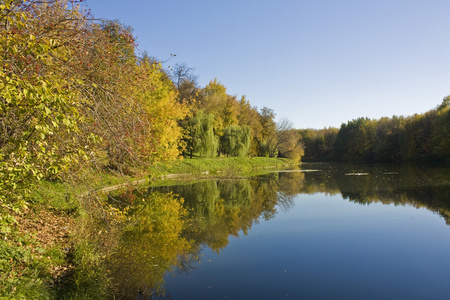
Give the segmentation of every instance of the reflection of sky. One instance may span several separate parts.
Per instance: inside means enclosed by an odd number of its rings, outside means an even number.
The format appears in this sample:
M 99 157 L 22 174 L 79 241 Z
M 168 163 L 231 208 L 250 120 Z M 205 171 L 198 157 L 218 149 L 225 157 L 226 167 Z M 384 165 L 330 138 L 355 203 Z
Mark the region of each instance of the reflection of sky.
M 450 227 L 446 225 L 444 219 L 424 209 L 417 209 L 412 207 L 376 204 L 362 205 L 343 200 L 340 196 L 327 196 L 317 194 L 296 196 L 293 208 L 288 211 L 280 211 L 274 219 L 254 225 L 248 235 L 230 239 L 229 245 L 218 255 L 207 249 L 196 271 L 180 276 L 167 278 L 167 288 L 174 299 L 277 299 L 288 296 L 294 299 L 305 298 L 362 299 L 406 299 L 445 298 L 450 292 L 448 281 L 450 277 Z

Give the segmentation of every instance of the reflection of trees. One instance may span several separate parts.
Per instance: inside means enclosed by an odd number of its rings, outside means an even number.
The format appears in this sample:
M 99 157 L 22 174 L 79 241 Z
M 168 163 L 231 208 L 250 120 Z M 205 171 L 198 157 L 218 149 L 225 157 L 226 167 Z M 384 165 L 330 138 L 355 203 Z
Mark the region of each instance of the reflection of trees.
M 437 212 L 446 219 L 446 223 L 450 225 L 450 203 L 449 172 L 448 168 L 433 167 L 422 165 L 404 165 L 400 166 L 384 165 L 363 165 L 323 164 L 318 166 L 323 170 L 320 172 L 306 173 L 303 192 L 308 193 L 322 192 L 327 193 L 333 193 L 340 192 L 344 198 L 354 202 L 362 204 L 378 203 L 401 205 L 408 204 L 418 208 L 424 207 L 432 211 Z M 357 175 L 346 175 L 344 174 L 368 173 L 368 175 L 359 176 Z
M 116 239 L 114 243 L 109 243 L 112 247 L 108 260 L 115 289 L 119 298 L 125 295 L 135 295 L 137 290 L 148 291 L 162 283 L 164 273 L 173 266 L 177 266 L 182 270 L 190 270 L 197 260 L 201 246 L 207 246 L 217 252 L 228 245 L 230 235 L 236 236 L 242 231 L 245 235 L 261 217 L 267 220 L 274 217 L 279 209 L 289 210 L 294 204 L 295 195 L 319 193 L 334 194 L 341 193 L 344 198 L 360 204 L 380 203 L 400 205 L 410 204 L 416 207 L 425 207 L 440 214 L 449 222 L 450 213 L 448 169 L 438 168 L 431 169 L 412 166 L 402 167 L 368 165 L 364 166 L 329 164 L 318 166 L 319 172 L 291 172 L 273 173 L 248 179 L 234 180 L 210 180 L 182 185 L 155 188 L 145 196 L 136 192 L 116 197 L 116 201 L 129 204 L 121 206 L 127 218 L 122 222 L 115 234 L 111 234 L 111 240 Z M 363 176 L 355 174 L 369 173 Z
M 245 235 L 258 220 L 260 216 L 267 220 L 276 215 L 277 206 L 287 210 L 293 206 L 293 197 L 302 189 L 304 176 L 301 172 L 283 173 L 273 173 L 249 179 L 231 180 L 212 180 L 183 185 L 157 188 L 159 191 L 172 192 L 183 198 L 185 207 L 188 212 L 189 226 L 184 232 L 184 236 L 199 245 L 206 245 L 217 252 L 228 245 L 229 236 L 237 236 L 241 230 Z
M 275 204 L 268 206 L 264 204 L 264 198 L 255 197 L 250 181 L 246 180 L 211 180 L 187 185 L 182 185 L 160 188 L 163 190 L 172 192 L 184 199 L 190 225 L 185 231 L 185 236 L 199 245 L 207 245 L 215 251 L 219 251 L 227 245 L 229 236 L 238 236 L 240 230 L 246 234 L 252 225 L 265 210 L 272 210 Z
M 144 197 L 139 193 L 122 195 L 122 200 L 130 197 L 139 204 L 128 207 L 127 220 L 121 224 L 121 230 L 109 238 L 118 240 L 114 249 L 110 249 L 110 254 L 107 259 L 107 267 L 110 273 L 115 296 L 118 299 L 135 299 L 138 292 L 147 297 L 151 295 L 154 290 L 159 290 L 163 282 L 163 277 L 166 271 L 179 264 L 181 255 L 186 263 L 187 252 L 192 250 L 190 243 L 180 235 L 186 224 L 184 218 L 185 212 L 180 201 L 170 194 L 153 194 L 149 197 Z
M 287 211 L 293 208 L 294 204 L 293 200 L 296 195 L 300 193 L 304 185 L 304 180 L 305 176 L 304 173 L 298 172 L 283 172 L 279 174 L 278 187 L 278 206 L 282 208 L 283 210 Z

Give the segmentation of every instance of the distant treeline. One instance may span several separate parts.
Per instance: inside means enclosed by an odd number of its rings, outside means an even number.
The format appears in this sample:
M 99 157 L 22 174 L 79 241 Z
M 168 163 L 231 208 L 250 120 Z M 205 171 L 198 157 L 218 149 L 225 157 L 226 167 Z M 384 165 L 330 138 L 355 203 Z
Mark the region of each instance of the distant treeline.
M 450 96 L 446 96 L 440 106 L 423 114 L 417 114 L 408 117 L 396 116 L 389 118 L 385 117 L 378 120 L 373 120 L 366 118 L 358 118 L 341 125 L 340 129 L 334 128 L 328 128 L 319 130 L 307 129 L 299 130 L 304 149 L 303 161 L 364 161 L 368 162 L 427 161 L 449 161 L 450 157 Z

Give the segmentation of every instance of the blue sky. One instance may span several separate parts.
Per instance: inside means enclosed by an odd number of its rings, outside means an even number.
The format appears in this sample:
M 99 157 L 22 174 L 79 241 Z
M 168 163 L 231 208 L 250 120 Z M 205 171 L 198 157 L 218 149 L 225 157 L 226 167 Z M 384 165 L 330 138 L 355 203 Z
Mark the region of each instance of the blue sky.
M 84 0 L 96 18 L 118 19 L 122 22 L 133 27 L 140 49 L 161 60 L 166 60 L 172 53 L 177 55 L 163 65 L 167 68 L 178 63 L 185 63 L 194 69 L 200 86 L 204 86 L 215 77 L 227 87 L 227 93 L 239 97 L 245 94 L 252 105 L 261 108 L 265 106 L 274 109 L 278 119 L 285 118 L 291 120 L 296 128 L 311 128 L 338 127 L 343 123 L 359 117 L 379 118 L 384 116 L 401 115 L 405 116 L 425 112 L 438 106 L 444 97 L 450 94 L 450 0 L 376 0 L 371 1 L 357 0 L 206 0 Z

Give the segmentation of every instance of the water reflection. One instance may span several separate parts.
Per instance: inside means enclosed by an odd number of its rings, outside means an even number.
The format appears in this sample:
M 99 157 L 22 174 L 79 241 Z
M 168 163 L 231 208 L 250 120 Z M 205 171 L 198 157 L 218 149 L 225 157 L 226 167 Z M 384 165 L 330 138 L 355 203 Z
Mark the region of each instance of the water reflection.
M 182 185 L 156 188 L 150 189 L 162 192 L 172 192 L 184 200 L 184 205 L 187 211 L 190 225 L 184 233 L 184 236 L 193 241 L 198 245 L 205 245 L 217 252 L 227 246 L 230 236 L 238 236 L 239 232 L 247 233 L 260 216 L 267 220 L 273 217 L 276 213 L 276 205 L 289 207 L 293 194 L 291 188 L 284 190 L 280 187 L 288 184 L 276 173 L 251 179 L 229 180 L 210 180 Z M 297 173 L 295 177 L 300 180 L 294 182 L 302 182 L 303 174 Z
M 269 220 L 275 217 L 279 211 L 288 211 L 294 207 L 294 198 L 300 194 L 313 194 L 322 193 L 328 195 L 341 194 L 344 199 L 363 205 L 378 203 L 424 207 L 442 216 L 450 224 L 450 197 L 449 169 L 440 167 L 394 166 L 382 166 L 376 165 L 360 166 L 325 164 L 305 164 L 302 171 L 273 173 L 246 179 L 233 180 L 225 179 L 188 182 L 172 186 L 156 187 L 115 195 L 111 202 L 125 215 L 114 238 L 118 241 L 108 256 L 108 264 L 114 284 L 116 299 L 135 299 L 137 291 L 142 299 L 162 295 L 163 276 L 169 270 L 177 268 L 183 271 L 189 271 L 195 268 L 200 260 L 202 249 L 206 247 L 218 253 L 228 245 L 231 237 L 247 234 L 253 226 L 261 220 Z M 315 172 L 306 172 L 313 168 Z
M 195 246 L 181 234 L 188 226 L 187 213 L 180 199 L 171 194 L 153 193 L 149 195 L 140 190 L 135 190 L 111 197 L 109 201 L 117 207 L 110 209 L 117 214 L 112 214 L 104 233 L 100 232 L 103 238 L 100 242 L 108 270 L 110 276 L 114 299 L 135 299 L 136 295 L 141 299 L 150 299 L 153 294 L 161 292 L 165 272 L 176 266 L 180 268 L 197 258 L 192 256 Z
M 362 165 L 322 164 L 306 164 L 306 166 L 320 168 L 321 172 L 307 173 L 305 183 L 305 189 L 299 193 L 314 193 L 341 194 L 344 199 L 362 204 L 378 203 L 400 205 L 410 205 L 417 208 L 424 207 L 431 211 L 439 213 L 445 219 L 447 224 L 450 225 L 450 169 L 445 166 L 404 165 L 400 166 L 386 165 Z M 365 173 L 368 175 L 347 175 L 350 174 L 361 174 Z

